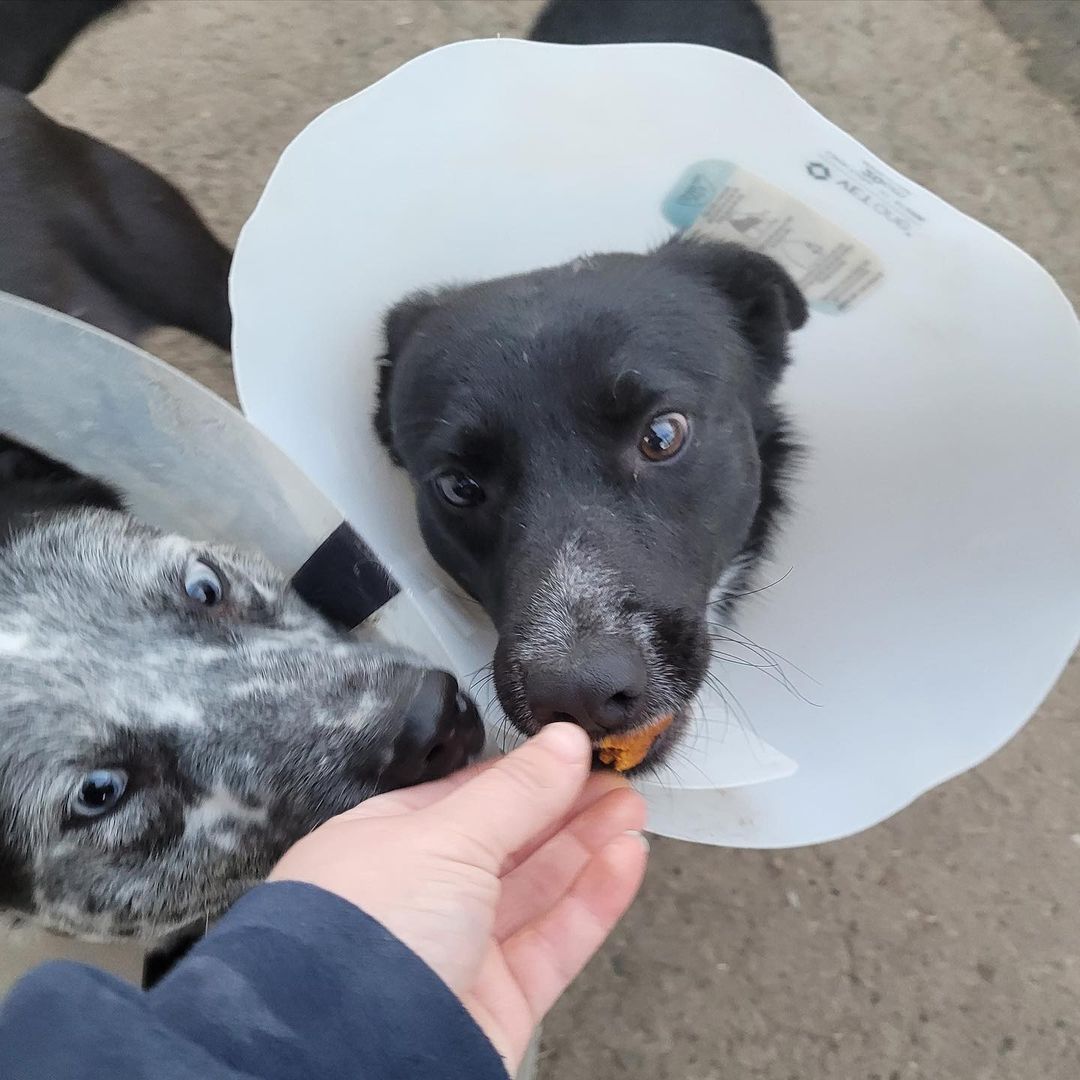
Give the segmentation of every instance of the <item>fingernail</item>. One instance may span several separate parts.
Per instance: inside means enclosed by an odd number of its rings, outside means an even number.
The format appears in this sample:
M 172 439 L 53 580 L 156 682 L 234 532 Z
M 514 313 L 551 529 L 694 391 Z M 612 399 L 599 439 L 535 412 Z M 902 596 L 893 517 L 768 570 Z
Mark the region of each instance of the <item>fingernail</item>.
M 650 844 L 644 833 L 636 830 L 627 830 L 626 835 L 635 837 L 641 844 L 647 853 L 650 851 Z
M 545 726 L 536 738 L 543 741 L 547 750 L 568 762 L 578 763 L 585 758 L 588 752 L 588 738 L 581 727 L 568 723 L 556 723 Z

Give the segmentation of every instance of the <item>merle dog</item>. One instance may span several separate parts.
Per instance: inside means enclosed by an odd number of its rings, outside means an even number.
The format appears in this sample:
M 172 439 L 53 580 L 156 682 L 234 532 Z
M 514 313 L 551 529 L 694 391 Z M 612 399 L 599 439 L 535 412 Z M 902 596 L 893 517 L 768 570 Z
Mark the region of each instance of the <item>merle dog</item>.
M 148 943 L 219 914 L 245 889 L 262 878 L 290 844 L 330 817 L 381 791 L 445 775 L 465 763 L 484 743 L 478 715 L 449 675 L 431 670 L 410 653 L 356 642 L 306 604 L 277 570 L 256 554 L 160 533 L 132 519 L 113 490 L 7 438 L 0 437 L 0 767 L 0 914 L 54 931 L 96 939 L 135 938 Z
M 305 603 L 280 573 L 255 554 L 163 535 L 133 520 L 110 488 L 0 436 L 0 676 L 6 695 L 0 714 L 0 918 L 67 934 L 154 942 L 218 914 L 244 889 L 263 876 L 290 843 L 330 816 L 381 790 L 443 775 L 465 762 L 484 741 L 477 714 L 450 677 L 401 652 L 358 644 Z M 120 0 L 0 0 L 0 286 L 132 340 L 155 324 L 177 325 L 228 349 L 231 327 L 226 287 L 230 255 L 173 185 L 125 154 L 48 118 L 23 96 L 38 86 L 73 37 Z M 184 934 L 147 958 L 147 982 L 158 978 L 195 936 Z

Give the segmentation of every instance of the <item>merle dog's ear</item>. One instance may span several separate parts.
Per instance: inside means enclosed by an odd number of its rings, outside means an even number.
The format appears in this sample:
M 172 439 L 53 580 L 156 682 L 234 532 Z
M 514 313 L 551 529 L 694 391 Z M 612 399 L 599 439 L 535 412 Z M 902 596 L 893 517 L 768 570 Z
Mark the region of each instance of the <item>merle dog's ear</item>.
M 787 363 L 787 339 L 790 332 L 800 329 L 807 321 L 809 313 L 805 298 L 793 279 L 781 265 L 770 257 L 735 243 L 705 242 L 675 238 L 659 250 L 661 255 L 708 281 L 734 304 L 743 332 L 754 348 L 766 374 L 773 379 L 778 378 Z
M 395 463 L 400 465 L 401 461 L 395 450 L 389 405 L 390 391 L 396 361 L 404 346 L 425 316 L 436 306 L 437 300 L 434 294 L 426 292 L 418 292 L 407 297 L 391 308 L 385 317 L 383 325 L 385 344 L 385 351 L 379 360 L 374 421 L 375 432 Z

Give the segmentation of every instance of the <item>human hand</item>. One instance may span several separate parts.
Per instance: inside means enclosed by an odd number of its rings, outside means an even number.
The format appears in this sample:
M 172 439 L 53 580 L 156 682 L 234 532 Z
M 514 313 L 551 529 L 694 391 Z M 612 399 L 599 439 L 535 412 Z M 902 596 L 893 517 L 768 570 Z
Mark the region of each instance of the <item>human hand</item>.
M 308 882 L 347 899 L 376 919 L 426 962 L 454 992 L 502 1056 L 511 1074 L 517 1069 L 535 1027 L 611 931 L 636 894 L 644 874 L 648 848 L 639 832 L 645 821 L 645 802 L 620 776 L 607 772 L 590 774 L 591 747 L 585 732 L 571 724 L 552 724 L 511 754 L 436 782 L 377 797 L 328 822 L 291 848 L 272 872 L 269 879 Z

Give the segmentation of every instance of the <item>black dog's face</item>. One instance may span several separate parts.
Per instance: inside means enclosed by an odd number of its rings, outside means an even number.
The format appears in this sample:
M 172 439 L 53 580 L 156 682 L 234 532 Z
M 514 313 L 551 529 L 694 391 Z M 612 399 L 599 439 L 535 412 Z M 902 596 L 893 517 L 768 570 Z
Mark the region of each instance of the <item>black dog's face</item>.
M 787 334 L 806 320 L 805 300 L 783 270 L 767 258 L 731 245 L 673 242 L 650 255 L 608 254 L 525 275 L 409 298 L 390 313 L 377 425 L 382 440 L 413 481 L 421 530 L 433 556 L 487 611 L 500 633 L 494 675 L 501 703 L 516 726 L 528 734 L 554 719 L 573 719 L 599 739 L 645 726 L 668 714 L 683 718 L 710 662 L 709 609 L 718 588 L 730 596 L 744 585 L 780 500 L 779 478 L 788 445 L 771 394 L 785 364 Z M 654 764 L 678 736 L 678 722 L 655 744 L 645 764 Z

